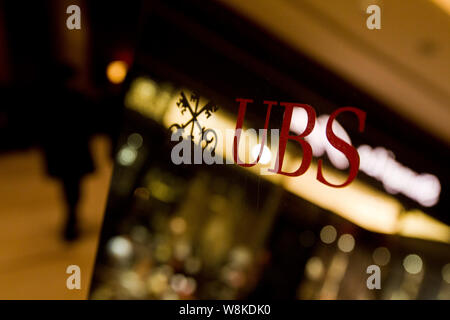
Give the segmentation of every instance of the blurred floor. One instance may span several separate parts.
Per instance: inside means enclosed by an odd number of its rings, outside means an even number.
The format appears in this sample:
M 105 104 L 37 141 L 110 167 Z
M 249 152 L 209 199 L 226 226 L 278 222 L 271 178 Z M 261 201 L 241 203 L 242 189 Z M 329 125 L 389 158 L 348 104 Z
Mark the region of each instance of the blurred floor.
M 98 239 L 103 217 L 112 169 L 112 161 L 108 158 L 109 142 L 105 137 L 95 137 L 91 142 L 96 169 L 95 173 L 83 179 L 80 211 L 82 233 L 80 239 L 71 244 L 61 242 L 61 233 L 65 207 L 62 197 L 62 190 L 59 181 L 51 179 L 45 175 L 45 164 L 42 152 L 38 149 L 8 153 L 0 156 L 0 299 L 85 299 L 87 295 L 96 253 Z M 67 290 L 66 285 L 66 267 L 72 264 L 78 265 L 81 269 L 81 290 Z

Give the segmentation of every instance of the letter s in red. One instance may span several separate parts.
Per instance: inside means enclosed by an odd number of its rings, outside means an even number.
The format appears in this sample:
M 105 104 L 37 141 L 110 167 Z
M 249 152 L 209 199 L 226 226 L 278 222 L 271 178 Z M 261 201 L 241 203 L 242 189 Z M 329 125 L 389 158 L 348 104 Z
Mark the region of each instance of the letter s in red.
M 357 151 L 354 147 L 338 137 L 334 133 L 332 129 L 332 125 L 334 120 L 340 113 L 347 112 L 353 112 L 358 117 L 359 125 L 359 131 L 363 133 L 365 126 L 366 114 L 367 113 L 357 108 L 351 107 L 343 107 L 334 111 L 330 116 L 327 123 L 326 131 L 326 135 L 328 140 L 333 147 L 340 151 L 345 155 L 349 162 L 349 175 L 347 179 L 343 184 L 337 185 L 326 181 L 322 173 L 322 160 L 318 160 L 317 180 L 326 185 L 332 187 L 339 188 L 344 187 L 350 184 L 356 177 L 358 172 L 360 161 L 359 155 Z

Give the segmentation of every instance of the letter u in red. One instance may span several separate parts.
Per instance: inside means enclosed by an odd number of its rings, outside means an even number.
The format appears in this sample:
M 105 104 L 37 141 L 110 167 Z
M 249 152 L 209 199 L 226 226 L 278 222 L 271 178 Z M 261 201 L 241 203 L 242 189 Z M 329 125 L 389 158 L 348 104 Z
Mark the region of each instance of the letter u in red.
M 240 103 L 239 108 L 236 126 L 236 128 L 233 146 L 233 152 L 234 162 L 243 167 L 251 167 L 258 163 L 262 155 L 266 139 L 268 126 L 269 122 L 272 105 L 276 105 L 278 103 L 274 101 L 264 101 L 264 104 L 267 104 L 267 110 L 262 140 L 260 145 L 261 147 L 257 159 L 252 163 L 245 163 L 240 160 L 238 154 L 238 148 L 244 120 L 247 106 L 247 103 L 253 103 L 253 99 L 245 99 L 239 98 L 235 100 Z

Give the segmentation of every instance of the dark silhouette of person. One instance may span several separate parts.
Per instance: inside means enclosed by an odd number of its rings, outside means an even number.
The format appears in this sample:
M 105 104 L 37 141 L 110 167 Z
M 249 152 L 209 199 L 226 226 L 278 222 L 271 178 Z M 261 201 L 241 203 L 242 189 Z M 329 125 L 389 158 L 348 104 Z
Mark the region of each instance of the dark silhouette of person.
M 85 175 L 94 171 L 94 166 L 89 147 L 89 139 L 91 135 L 91 119 L 92 107 L 89 100 L 78 92 L 70 88 L 68 84 L 75 74 L 72 68 L 63 64 L 53 64 L 48 67 L 41 85 L 39 85 L 37 94 L 42 100 L 42 114 L 42 143 L 46 160 L 48 174 L 52 177 L 59 179 L 62 183 L 65 200 L 67 207 L 67 213 L 63 231 L 63 238 L 68 241 L 74 240 L 79 236 L 78 206 L 80 198 L 80 187 L 82 179 Z

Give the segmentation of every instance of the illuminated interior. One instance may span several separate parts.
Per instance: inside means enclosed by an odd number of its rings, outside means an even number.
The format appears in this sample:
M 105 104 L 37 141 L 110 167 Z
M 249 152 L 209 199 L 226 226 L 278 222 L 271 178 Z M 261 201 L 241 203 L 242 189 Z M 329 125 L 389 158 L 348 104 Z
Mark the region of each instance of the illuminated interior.
M 296 178 L 264 173 L 261 177 L 281 186 L 288 191 L 321 207 L 331 211 L 369 231 L 388 234 L 396 234 L 407 237 L 450 243 L 450 227 L 419 210 L 405 211 L 401 203 L 393 197 L 359 180 L 353 181 L 349 187 L 337 189 L 328 187 L 316 180 L 317 163 L 313 162 L 307 172 L 301 176 Z M 179 95 L 175 94 L 170 98 L 167 92 L 162 92 L 163 98 L 159 97 L 157 88 L 152 80 L 144 78 L 139 78 L 132 81 L 131 88 L 126 97 L 127 106 L 140 112 L 145 115 L 159 120 L 168 128 L 174 123 L 185 123 L 189 118 L 188 114 L 182 115 L 177 108 L 175 103 Z M 208 126 L 214 130 L 224 132 L 236 127 L 231 115 L 219 111 L 207 121 Z M 219 138 L 216 149 L 228 163 L 233 163 L 233 158 L 231 153 L 224 154 L 225 146 L 232 146 L 234 136 L 226 135 L 223 140 Z M 288 149 L 285 158 L 284 166 L 287 171 L 294 171 L 300 164 L 301 158 L 294 155 Z M 328 166 L 324 168 L 324 175 L 333 182 L 337 183 L 345 180 L 345 176 L 335 169 Z M 250 145 L 246 148 L 244 143 L 241 143 L 239 151 L 241 155 L 245 153 L 244 159 L 250 159 L 249 152 L 254 146 Z M 263 167 L 259 164 L 253 167 L 244 169 L 258 175 Z M 263 171 L 274 166 L 276 157 L 272 156 L 269 164 L 264 166 Z M 251 141 L 256 141 L 256 137 L 252 137 Z M 156 96 L 164 101 L 156 100 Z

